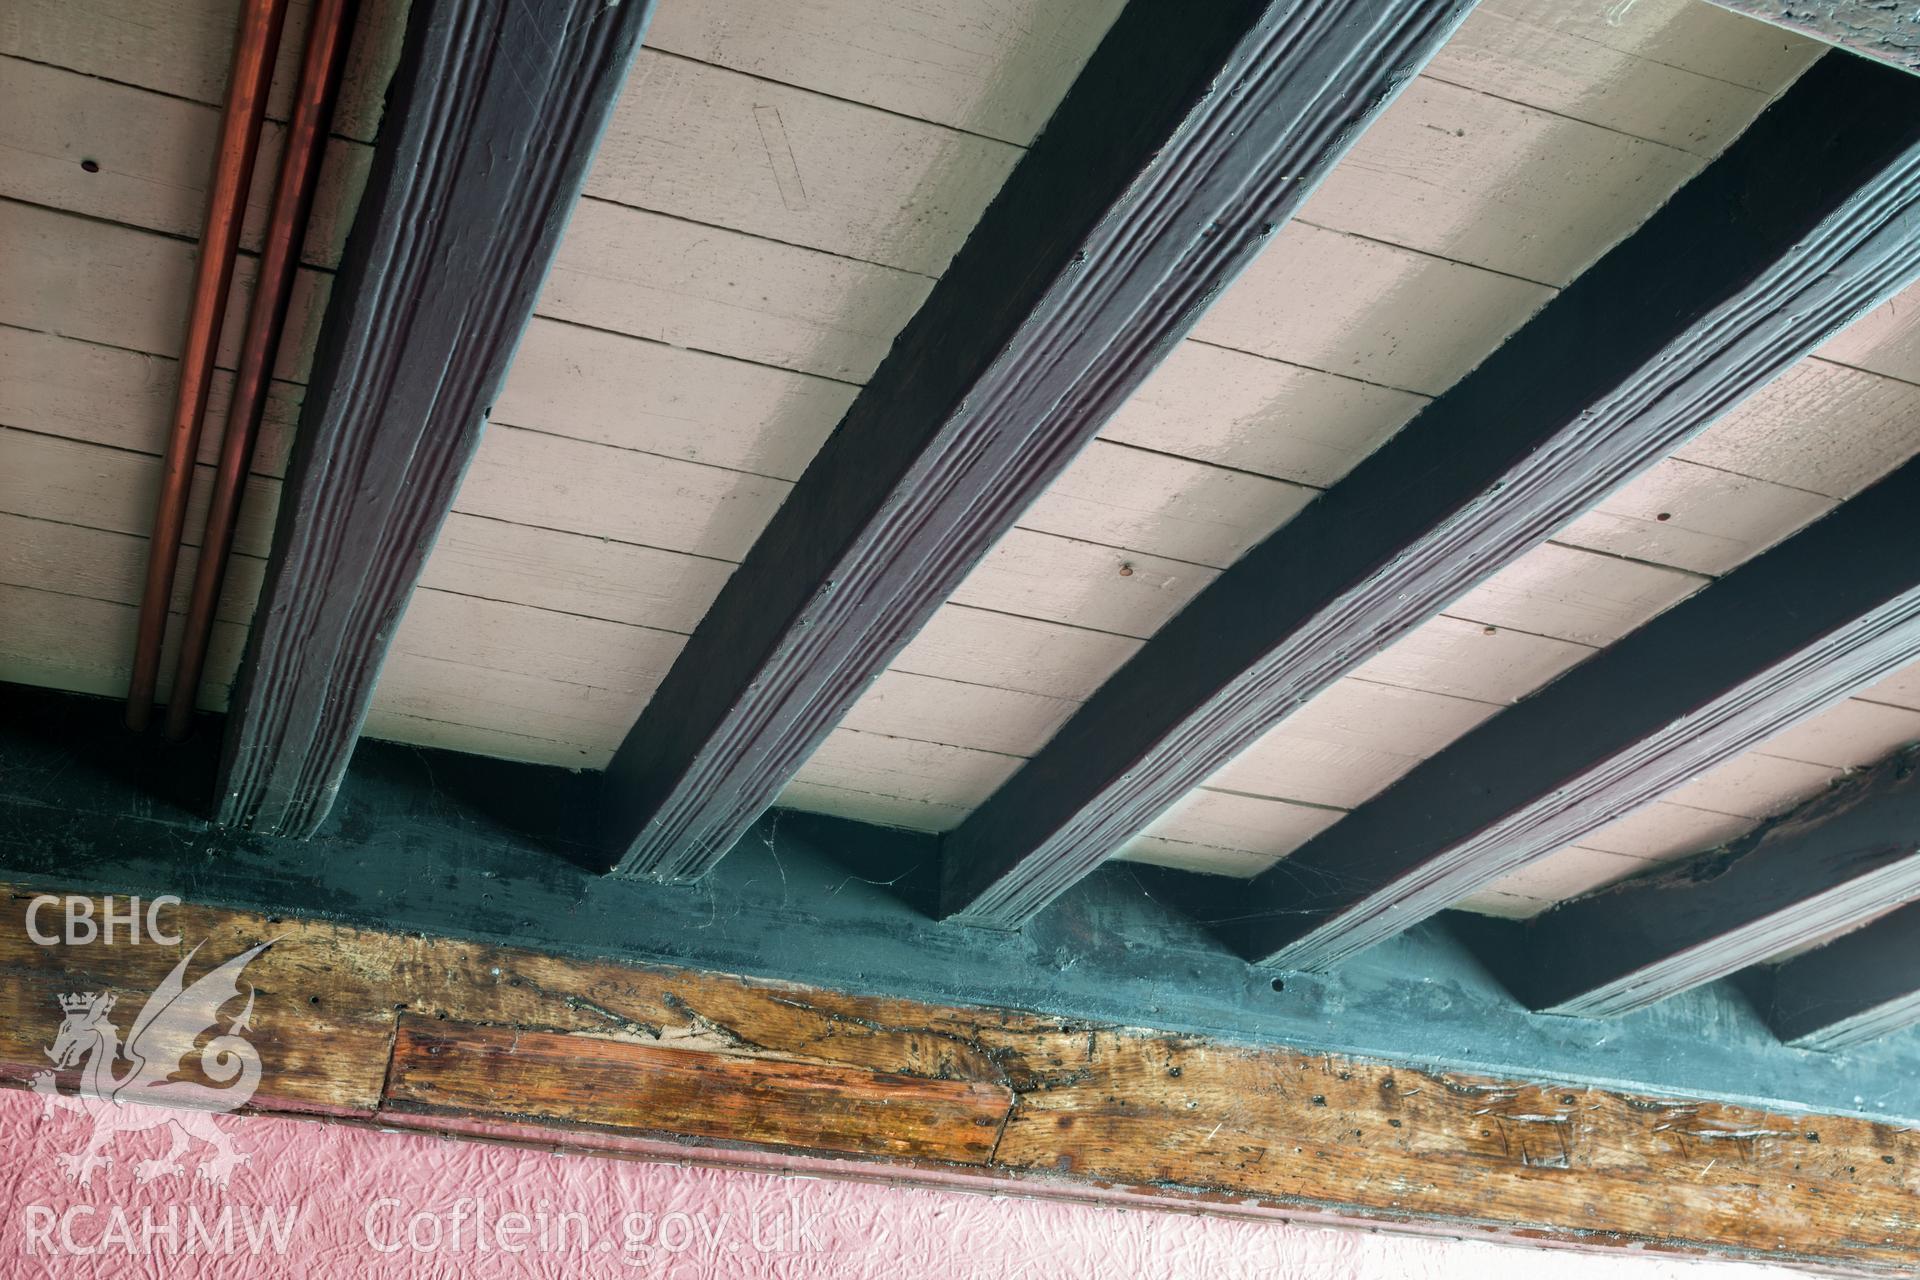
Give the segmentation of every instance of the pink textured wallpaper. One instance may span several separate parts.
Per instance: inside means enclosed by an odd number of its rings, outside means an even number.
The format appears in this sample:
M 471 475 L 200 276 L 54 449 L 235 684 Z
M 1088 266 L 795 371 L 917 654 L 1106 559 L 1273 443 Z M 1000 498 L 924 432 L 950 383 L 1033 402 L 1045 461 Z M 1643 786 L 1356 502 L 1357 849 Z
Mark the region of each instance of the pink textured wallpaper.
M 1777 1269 L 1634 1254 L 1582 1254 L 1196 1215 L 542 1152 L 498 1144 L 267 1117 L 215 1119 L 244 1159 L 223 1187 L 196 1175 L 202 1146 L 195 1142 L 165 1171 L 168 1127 L 119 1136 L 87 1186 L 76 1185 L 59 1158 L 83 1149 L 93 1128 L 87 1115 L 63 1110 L 48 1118 L 35 1094 L 0 1090 L 0 1180 L 6 1208 L 0 1236 L 0 1276 L 419 1278 L 450 1276 L 745 1278 L 896 1277 L 937 1280 L 1284 1277 L 1288 1280 L 1535 1280 L 1545 1272 L 1558 1280 L 1759 1280 Z

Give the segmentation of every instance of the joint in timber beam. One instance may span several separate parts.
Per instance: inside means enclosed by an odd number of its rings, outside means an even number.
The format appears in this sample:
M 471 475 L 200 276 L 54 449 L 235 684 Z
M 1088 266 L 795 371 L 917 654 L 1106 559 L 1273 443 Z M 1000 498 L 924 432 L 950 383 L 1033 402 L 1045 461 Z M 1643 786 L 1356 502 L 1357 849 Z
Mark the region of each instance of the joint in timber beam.
M 1883 762 L 1727 848 L 1556 906 L 1526 925 L 1525 959 L 1513 975 L 1523 997 L 1535 1010 L 1581 1016 L 1611 1016 L 1633 1011 L 1813 942 L 1920 895 L 1920 762 L 1910 750 Z
M 1920 82 L 1861 60 L 1829 57 L 1816 64 L 1720 157 L 1399 433 L 1206 588 L 1080 708 L 1057 734 L 944 841 L 943 912 L 964 922 L 1016 928 L 1300 706 L 1754 393 L 1836 330 L 1920 274 Z M 1389 876 L 1386 865 L 1345 867 L 1355 848 L 1345 835 L 1368 825 L 1349 817 L 1302 852 L 1318 874 Z M 1254 953 L 1288 963 L 1329 963 L 1347 948 L 1274 926 L 1275 944 L 1253 941 Z M 1429 896 L 1396 902 L 1357 945 L 1446 904 Z M 1306 905 L 1296 924 L 1347 908 L 1263 890 L 1282 909 Z M 1863 609 L 1885 603 L 1868 591 Z
M 1369 123 L 1436 50 L 1470 7 L 1470 0 L 1321 0 L 1193 5 L 1137 0 L 1127 6 L 922 307 L 720 594 L 611 762 L 605 803 L 617 874 L 678 883 L 704 876 L 766 809 L 871 682 L 1292 214 Z

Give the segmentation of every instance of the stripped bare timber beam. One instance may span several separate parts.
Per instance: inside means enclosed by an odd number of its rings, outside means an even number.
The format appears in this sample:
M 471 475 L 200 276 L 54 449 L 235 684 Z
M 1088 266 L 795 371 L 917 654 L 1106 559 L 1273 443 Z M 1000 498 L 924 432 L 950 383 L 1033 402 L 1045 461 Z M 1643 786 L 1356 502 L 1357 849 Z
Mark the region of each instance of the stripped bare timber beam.
M 1920 7 L 1907 0 L 1708 0 L 1712 4 L 1900 68 L 1911 73 L 1920 73 Z
M 607 775 L 608 836 L 619 874 L 679 882 L 702 876 L 739 840 L 871 682 L 1297 208 L 1361 132 L 1454 29 L 1471 0 L 1320 0 L 1192 5 L 1169 0 L 1132 0 L 940 281 L 711 608 L 614 758 Z
M 1824 946 L 1783 962 L 1774 972 L 1769 1018 L 1776 1035 L 1797 1048 L 1836 1051 L 1920 1023 L 1920 903 L 1903 907 Z
M 346 1117 L 379 1125 L 607 1153 L 1071 1199 L 1103 1195 L 1135 1204 L 1472 1235 L 1575 1247 L 1753 1258 L 1904 1276 L 1920 1244 L 1910 1185 L 1920 1167 L 1920 1136 L 1905 1125 L 1480 1074 L 1052 1018 L 1011 1009 L 946 1005 L 679 968 L 618 964 L 409 930 L 344 926 L 300 914 L 222 909 L 188 898 L 164 918 L 196 951 L 191 976 L 272 938 L 246 972 L 258 995 L 247 1036 L 263 1066 L 250 1111 Z M 0 1080 L 19 1088 L 44 1070 L 68 991 L 109 992 L 129 1018 L 180 958 L 173 946 L 36 946 L 23 925 L 33 897 L 72 886 L 8 881 L 0 887 Z
M 1569 1015 L 1608 1016 L 1631 1012 L 1825 937 L 1920 896 L 1920 760 L 1905 751 L 1727 848 L 1555 907 L 1527 924 L 1524 961 L 1514 975 L 1530 1008 Z
M 1036 756 L 945 839 L 943 912 L 974 924 L 1017 927 L 1302 704 L 1662 457 L 1920 272 L 1920 83 L 1865 61 L 1830 56 L 1814 66 L 1722 155 L 1498 349 L 1339 483 L 1214 581 L 1099 690 Z M 1374 820 L 1348 818 L 1258 884 L 1262 902 L 1280 915 L 1240 930 L 1250 953 L 1280 963 L 1321 965 L 1442 908 L 1488 878 L 1475 870 L 1408 890 L 1433 850 L 1427 837 L 1395 827 L 1389 842 L 1355 843 Z M 1343 886 L 1320 893 L 1288 890 L 1304 865 L 1307 881 Z M 1870 590 L 1847 598 L 1869 612 L 1887 598 Z
M 221 823 L 273 834 L 310 835 L 328 813 L 358 736 L 385 652 L 478 440 L 652 8 L 651 0 L 415 0 L 368 183 L 332 294 L 283 492 L 273 548 L 229 716 L 216 808 Z

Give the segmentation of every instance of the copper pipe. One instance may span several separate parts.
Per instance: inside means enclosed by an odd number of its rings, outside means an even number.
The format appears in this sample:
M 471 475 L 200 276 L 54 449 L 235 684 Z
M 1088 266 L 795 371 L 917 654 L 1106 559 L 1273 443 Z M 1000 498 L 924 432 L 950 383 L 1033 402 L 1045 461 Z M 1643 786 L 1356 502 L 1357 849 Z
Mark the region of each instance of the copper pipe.
M 241 19 L 180 366 L 180 384 L 170 431 L 140 611 L 127 711 L 128 727 L 142 731 L 150 719 L 187 505 L 215 358 L 286 6 L 286 0 L 248 0 Z
M 355 0 L 318 0 L 314 7 L 247 326 L 192 591 L 167 715 L 166 734 L 176 740 L 184 737 L 190 729 L 245 484 L 250 468 L 324 155 L 351 29 Z

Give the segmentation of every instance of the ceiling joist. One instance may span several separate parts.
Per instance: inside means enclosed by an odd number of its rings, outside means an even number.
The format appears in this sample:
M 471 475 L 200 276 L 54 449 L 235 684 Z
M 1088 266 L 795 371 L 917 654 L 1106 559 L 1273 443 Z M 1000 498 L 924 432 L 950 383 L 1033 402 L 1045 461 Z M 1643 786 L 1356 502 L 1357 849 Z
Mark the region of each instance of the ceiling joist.
M 1848 1048 L 1920 1022 L 1920 904 L 1903 907 L 1818 949 L 1786 961 L 1774 971 L 1770 1019 L 1777 1036 L 1796 1047 L 1825 1050 Z M 1912 839 L 1910 825 L 1900 836 Z
M 1321 969 L 1384 939 L 1604 826 L 1920 656 L 1920 528 L 1910 515 L 1920 501 L 1920 462 L 1914 460 L 1807 529 L 1751 561 L 1453 743 L 1280 864 L 1224 894 L 1213 912 L 1223 936 L 1245 956 L 1275 967 Z
M 1920 270 L 1920 82 L 1862 60 L 1824 58 L 1698 177 L 1364 463 L 1218 578 L 1079 709 L 1048 744 L 946 839 L 944 912 L 975 924 L 1018 926 L 1300 706 L 1751 395 L 1856 315 L 1894 293 Z M 1434 788 L 1410 781 L 1334 828 L 1254 884 L 1260 915 L 1237 930 L 1253 953 L 1276 963 L 1319 966 L 1423 917 L 1496 877 L 1475 858 L 1464 874 L 1438 875 L 1436 828 L 1409 798 Z M 1910 573 L 1786 555 L 1794 564 L 1763 612 L 1806 589 L 1817 603 L 1796 619 L 1819 624 L 1803 634 L 1777 620 L 1745 636 L 1756 673 L 1843 622 L 1871 616 L 1914 585 Z M 1631 721 L 1626 739 L 1565 732 L 1581 721 L 1506 714 L 1559 742 L 1592 745 L 1594 766 L 1662 721 L 1618 714 L 1661 708 L 1681 716 L 1728 693 L 1732 668 L 1704 671 L 1685 689 L 1643 644 L 1606 666 L 1625 705 L 1595 709 L 1610 733 Z M 1507 808 L 1480 806 L 1502 837 L 1516 824 L 1499 821 L 1565 780 L 1532 767 L 1505 774 L 1507 756 L 1482 760 Z M 1781 720 L 1772 695 L 1731 734 L 1700 733 L 1697 763 Z M 1844 545 L 1878 565 L 1885 498 L 1850 517 L 1873 535 Z M 1439 763 L 1415 775 L 1467 788 L 1447 804 L 1482 801 L 1483 778 Z M 1863 671 L 1911 647 L 1863 630 L 1834 653 L 1861 645 Z M 1625 794 L 1651 794 L 1644 783 L 1607 793 L 1600 811 L 1618 813 Z M 1719 645 L 1719 619 L 1707 617 L 1687 642 Z M 1508 846 L 1507 869 L 1545 850 L 1531 842 Z M 1531 741 L 1508 740 L 1524 765 L 1542 762 Z M 1808 678 L 1806 707 L 1829 693 L 1818 675 Z M 1549 706 L 1569 699 L 1563 680 Z
M 707 613 L 610 764 L 605 805 L 620 874 L 676 882 L 703 876 L 769 806 L 866 688 L 1297 208 L 1372 119 L 1442 43 L 1469 6 L 1466 0 L 1312 0 L 1308 3 L 1183 6 L 1148 0 L 1128 5 L 935 288 Z
M 1528 922 L 1522 960 L 1510 978 L 1533 1009 L 1570 1015 L 1607 1016 L 1626 1013 L 1816 941 L 1920 895 L 1920 776 L 1911 753 L 1902 753 L 1729 849 L 1564 904 Z
M 326 815 L 356 742 L 385 652 L 474 450 L 650 13 L 648 0 L 610 6 L 599 0 L 416 0 L 364 198 L 336 281 L 285 482 L 273 549 L 232 704 L 217 805 L 221 823 L 276 834 L 309 835 Z

